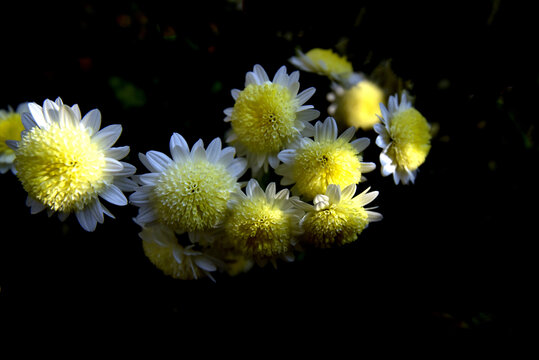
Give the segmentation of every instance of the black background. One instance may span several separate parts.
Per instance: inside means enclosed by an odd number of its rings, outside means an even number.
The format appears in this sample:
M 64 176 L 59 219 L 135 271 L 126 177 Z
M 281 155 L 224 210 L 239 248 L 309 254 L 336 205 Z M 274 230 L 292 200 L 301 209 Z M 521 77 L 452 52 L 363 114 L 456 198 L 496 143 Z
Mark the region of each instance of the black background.
M 395 186 L 391 178 L 382 178 L 378 170 L 368 175 L 367 185 L 381 192 L 374 204 L 384 216 L 383 222 L 372 224 L 354 244 L 333 250 L 310 250 L 293 263 L 280 263 L 278 268 L 257 268 L 236 278 L 218 274 L 216 284 L 206 279 L 188 283 L 163 276 L 143 255 L 138 226 L 132 222 L 136 207 L 109 207 L 117 219 L 108 219 L 92 233 L 83 232 L 73 215 L 64 223 L 43 213 L 31 216 L 25 204 L 26 195 L 13 174 L 1 175 L 0 313 L 32 326 L 52 320 L 73 326 L 153 320 L 184 327 L 210 323 L 213 329 L 238 322 L 244 330 L 283 322 L 300 331 L 325 332 L 345 331 L 339 324 L 354 324 L 353 331 L 435 334 L 511 334 L 519 331 L 532 308 L 528 303 L 528 290 L 534 283 L 533 233 L 528 231 L 536 217 L 534 169 L 537 165 L 536 110 L 539 76 L 534 46 L 537 31 L 526 11 L 513 2 L 503 0 L 437 4 L 332 1 L 320 6 L 309 1 L 244 1 L 243 10 L 226 1 L 196 2 L 180 6 L 158 1 L 41 3 L 2 5 L 0 108 L 60 96 L 66 104 L 78 103 L 83 114 L 99 107 L 104 125 L 121 124 L 124 131 L 116 145 L 132 147 L 127 161 L 145 171 L 136 154 L 154 149 L 168 153 L 168 142 L 172 132 L 179 132 L 192 144 L 201 137 L 207 144 L 227 131 L 222 110 L 233 105 L 230 89 L 243 87 L 245 75 L 258 62 L 272 75 L 282 64 L 293 70 L 287 60 L 297 49 L 330 48 L 346 42 L 346 54 L 356 70 L 369 74 L 384 60 L 390 60 L 395 74 L 412 83 L 416 108 L 439 129 L 432 141 L 432 149 L 413 186 Z M 326 118 L 328 79 L 302 71 L 300 78 L 301 90 L 314 85 L 318 91 L 310 101 Z M 365 153 L 365 160 L 378 163 L 379 150 L 374 144 L 375 133 L 357 133 L 374 141 Z M 133 91 L 128 104 L 118 93 L 118 86 Z

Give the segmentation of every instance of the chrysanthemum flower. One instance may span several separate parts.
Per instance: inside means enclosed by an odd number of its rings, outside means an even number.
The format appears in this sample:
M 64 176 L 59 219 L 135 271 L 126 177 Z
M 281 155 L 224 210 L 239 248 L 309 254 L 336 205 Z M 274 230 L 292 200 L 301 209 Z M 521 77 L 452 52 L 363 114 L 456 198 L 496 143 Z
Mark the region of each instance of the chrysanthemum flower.
M 297 49 L 297 56 L 289 58 L 289 61 L 294 65 L 300 69 L 306 71 L 329 77 L 333 80 L 339 81 L 351 75 L 353 71 L 352 64 L 347 60 L 345 56 L 341 56 L 335 53 L 330 49 L 315 48 L 305 53 Z
M 134 220 L 142 226 L 156 222 L 160 222 L 169 226 L 178 233 L 210 230 L 221 222 L 225 215 L 230 194 L 239 188 L 237 180 L 246 170 L 246 161 L 242 158 L 234 158 L 235 149 L 231 147 L 222 149 L 221 139 L 217 138 L 212 141 L 206 150 L 202 140 L 197 141 L 190 150 L 188 144 L 181 135 L 174 133 L 170 140 L 170 151 L 173 159 L 158 151 L 149 151 L 145 154 L 139 154 L 140 161 L 152 172 L 138 176 L 138 181 L 142 186 L 130 196 L 131 203 L 140 207 L 139 214 Z
M 379 117 L 381 113 L 379 104 L 384 102 L 384 91 L 374 83 L 368 80 L 362 80 L 351 87 L 347 88 L 335 83 L 332 84 L 333 92 L 328 94 L 328 100 L 332 102 L 328 109 L 328 113 L 336 118 L 336 120 L 347 127 L 351 126 L 365 130 L 371 130 L 375 124 L 380 122 Z
M 0 173 L 5 173 L 10 170 L 15 173 L 14 163 L 15 155 L 15 151 L 6 144 L 6 140 L 10 140 L 19 141 L 21 138 L 21 133 L 24 129 L 21 119 L 22 108 L 27 109 L 27 103 L 19 105 L 16 111 L 9 107 L 8 111 L 0 110 Z
M 155 224 L 144 228 L 139 234 L 142 240 L 143 248 L 145 254 L 152 263 L 165 274 L 177 279 L 188 280 L 198 279 L 202 277 L 206 276 L 215 281 L 210 272 L 217 270 L 218 261 L 201 250 L 195 249 L 195 243 L 184 247 L 179 242 L 173 230 L 166 226 L 161 224 Z
M 382 215 L 369 209 L 363 207 L 373 201 L 378 195 L 378 191 L 368 192 L 370 187 L 360 194 L 354 197 L 356 190 L 356 184 L 349 185 L 342 190 L 338 185 L 330 184 L 327 188 L 325 195 L 316 195 L 313 201 L 313 205 L 308 204 L 297 199 L 292 200 L 297 207 L 303 209 L 306 213 L 300 223 L 304 232 L 301 238 L 303 242 L 319 247 L 324 248 L 343 245 L 355 241 L 370 222 L 379 221 L 382 219 Z
M 261 266 L 269 260 L 275 264 L 277 258 L 292 259 L 292 248 L 295 244 L 297 236 L 301 233 L 299 222 L 304 212 L 294 207 L 289 198 L 289 192 L 286 188 L 276 193 L 275 183 L 270 183 L 264 192 L 256 180 L 251 179 L 246 188 L 246 195 L 241 191 L 236 192 L 229 202 L 229 213 L 224 224 L 225 239 L 236 249 L 245 255 L 254 258 Z
M 318 121 L 313 128 L 306 129 L 306 135 L 310 130 L 314 135 L 314 140 L 308 137 L 303 137 L 292 143 L 289 149 L 284 150 L 279 153 L 279 159 L 284 163 L 277 167 L 276 173 L 283 176 L 281 180 L 281 185 L 295 184 L 291 190 L 294 195 L 300 195 L 309 200 L 313 199 L 315 195 L 325 193 L 328 184 L 335 184 L 343 187 L 365 181 L 363 174 L 375 169 L 375 164 L 370 162 L 363 162 L 361 153 L 370 143 L 369 138 L 362 138 L 351 141 L 356 129 L 352 127 L 343 132 L 338 138 L 338 126 L 333 118 L 329 117 L 323 122 Z
M 230 122 L 232 129 L 228 134 L 226 141 L 236 147 L 238 155 L 247 157 L 249 167 L 256 173 L 263 168 L 267 173 L 269 163 L 274 169 L 279 163 L 277 154 L 299 136 L 308 121 L 314 120 L 319 116 L 319 112 L 313 109 L 313 105 L 303 105 L 314 94 L 315 89 L 311 87 L 298 94 L 299 86 L 299 71 L 294 72 L 288 76 L 285 66 L 281 67 L 274 76 L 273 81 L 269 80 L 268 76 L 260 65 L 255 65 L 253 72 L 247 72 L 244 91 L 233 89 L 231 93 L 235 101 L 234 107 L 225 109 L 225 122 Z
M 381 171 L 383 176 L 387 176 L 393 174 L 395 184 L 413 182 L 414 183 L 419 166 L 425 161 L 431 146 L 430 141 L 431 137 L 430 126 L 425 118 L 412 106 L 411 102 L 407 100 L 405 92 L 403 93 L 399 104 L 397 95 L 390 96 L 387 109 L 383 104 L 380 105 L 382 116 L 380 117 L 381 123 L 375 125 L 374 130 L 379 134 L 376 140 L 376 144 L 383 149 L 380 155 Z
M 112 146 L 120 136 L 122 129 L 120 125 L 110 125 L 99 131 L 101 116 L 99 110 L 95 109 L 86 114 L 82 120 L 78 104 L 71 107 L 65 105 L 59 97 L 55 102 L 46 99 L 42 107 L 34 103 L 27 104 L 30 112 L 22 114 L 22 122 L 25 129 L 22 133 L 20 141 L 6 141 L 15 152 L 15 165 L 17 176 L 28 193 L 27 205 L 31 207 L 31 214 L 47 209 L 49 213 L 58 212 L 60 219 L 64 220 L 69 214 L 74 212 L 81 226 L 88 231 L 95 231 L 96 224 L 104 221 L 103 214 L 113 217 L 100 201 L 99 197 L 115 205 L 127 205 L 127 200 L 122 191 L 131 191 L 137 186 L 128 177 L 136 171 L 135 166 L 119 161 L 129 153 L 129 146 L 113 148 Z

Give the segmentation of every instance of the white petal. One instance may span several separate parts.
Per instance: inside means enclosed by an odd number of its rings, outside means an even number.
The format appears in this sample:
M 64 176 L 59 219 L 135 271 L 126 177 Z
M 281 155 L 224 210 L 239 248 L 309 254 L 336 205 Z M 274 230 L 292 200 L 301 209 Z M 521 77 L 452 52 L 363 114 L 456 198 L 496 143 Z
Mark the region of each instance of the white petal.
M 128 205 L 127 204 L 127 199 L 121 190 L 116 186 L 115 185 L 111 184 L 101 193 L 98 195 L 101 197 L 105 200 L 115 205 L 122 206 Z
M 13 140 L 6 140 L 5 143 L 10 149 L 14 150 L 14 151 L 18 149 L 19 143 L 19 141 Z
M 151 150 L 146 153 L 147 160 L 149 161 L 153 168 L 157 170 L 157 172 L 162 172 L 166 170 L 170 165 L 172 163 L 172 159 L 171 159 L 166 155 L 165 154 L 158 151 Z
M 48 99 L 47 98 L 44 102 L 43 107 L 43 112 L 45 120 L 48 124 L 57 123 L 59 123 L 59 108 L 57 104 L 52 101 Z
M 96 220 L 97 222 L 102 224 L 104 221 L 103 211 L 102 210 L 100 201 L 97 199 L 91 203 L 88 207 L 91 212 L 91 213 Z
M 275 182 L 270 182 L 266 188 L 265 195 L 266 193 L 266 197 L 268 200 L 272 200 L 275 198 L 276 190 L 276 186 Z
M 355 140 L 350 143 L 355 149 L 358 153 L 360 153 L 364 151 L 370 144 L 370 139 L 365 137 L 366 138 L 360 138 Z
M 224 111 L 223 111 L 225 115 L 230 116 L 231 116 L 233 112 L 233 108 L 231 107 L 229 108 L 224 109 Z
M 195 264 L 201 269 L 207 271 L 215 271 L 217 268 L 215 264 L 210 260 L 207 258 L 203 256 L 195 256 L 194 259 Z
M 250 179 L 246 187 L 246 195 L 249 197 L 253 197 L 254 192 L 258 187 L 259 191 L 262 191 L 256 179 Z
M 340 203 L 341 197 L 341 190 L 339 185 L 332 184 L 328 184 L 326 191 L 326 194 L 332 204 L 336 204 Z
M 213 162 L 217 162 L 221 153 L 222 144 L 220 138 L 215 138 L 208 146 L 206 150 L 206 154 L 208 161 Z
M 275 169 L 279 164 L 279 161 L 278 156 L 270 155 L 269 157 L 268 155 L 268 160 L 271 167 Z
M 139 153 L 139 159 L 146 168 L 152 172 L 157 172 L 157 171 L 152 165 L 145 154 L 141 153 Z
M 259 80 L 255 73 L 251 72 L 249 72 L 246 74 L 245 87 L 252 84 L 258 85 L 261 84 L 257 81 Z
M 121 134 L 122 130 L 122 126 L 118 124 L 113 124 L 115 125 L 110 125 L 102 129 L 96 133 L 92 137 L 92 141 L 98 144 L 99 147 L 103 149 L 107 149 L 111 147 L 118 139 Z
M 106 157 L 105 159 L 105 163 L 104 170 L 106 173 L 110 174 L 122 171 L 123 169 L 123 165 L 117 160 L 110 158 Z
M 222 164 L 226 166 L 228 166 L 233 160 L 235 155 L 236 149 L 233 147 L 227 147 L 223 149 L 222 148 L 218 161 Z
M 83 117 L 81 123 L 85 128 L 89 130 L 90 137 L 91 136 L 98 132 L 101 125 L 101 114 L 99 110 L 98 109 L 94 109 L 90 111 Z
M 253 71 L 261 82 L 262 83 L 269 81 L 269 78 L 266 72 L 261 65 L 257 64 L 256 64 Z
M 272 81 L 272 82 L 283 86 L 287 86 L 288 84 L 288 78 L 286 66 L 282 65 L 276 73 Z
M 184 151 L 188 153 L 190 152 L 188 144 L 184 138 L 184 137 L 177 133 L 173 133 L 169 142 L 169 148 L 172 155 L 173 149 L 174 147 L 178 147 Z
M 356 184 L 352 184 L 347 186 L 341 191 L 341 199 L 344 200 L 350 200 L 355 194 L 357 188 Z
M 361 162 L 361 171 L 362 173 L 366 173 L 371 172 L 376 169 L 376 164 L 372 162 Z
M 140 188 L 129 196 L 129 202 L 139 207 L 150 203 L 150 192 L 152 188 L 153 190 L 153 186 L 145 186 Z
M 97 220 L 89 208 L 85 208 L 85 209 L 78 211 L 75 212 L 75 214 L 79 222 L 79 223 L 83 229 L 89 232 L 93 232 L 95 229 L 97 224 Z
M 232 90 L 231 91 L 231 95 L 235 101 L 237 99 L 240 93 L 240 90 L 238 89 L 234 89 Z
M 81 114 L 80 109 L 78 105 L 79 104 L 74 104 L 71 108 L 72 111 L 76 121 L 78 124 L 81 120 Z
M 207 160 L 207 156 L 206 151 L 204 148 L 204 144 L 202 140 L 203 139 L 199 139 L 193 146 L 191 150 L 191 156 L 194 161 L 198 161 Z
M 44 117 L 42 107 L 37 104 L 33 102 L 28 104 L 28 107 L 31 114 L 35 122 L 40 128 L 47 127 L 47 124 Z
M 314 87 L 311 87 L 306 89 L 297 95 L 296 99 L 298 100 L 298 105 L 302 105 L 310 99 L 314 94 L 316 90 Z
M 105 156 L 108 157 L 118 160 L 120 160 L 127 156 L 130 150 L 130 146 L 123 146 L 121 147 L 116 147 L 110 148 L 105 151 Z
M 232 176 L 238 178 L 242 176 L 245 172 L 247 169 L 247 160 L 243 158 L 237 158 L 228 165 L 226 169 Z
M 155 212 L 154 213 L 153 208 L 148 206 L 149 207 L 140 207 L 139 212 L 136 218 L 135 218 L 138 223 L 144 225 L 154 221 L 157 220 L 157 216 Z
M 26 112 L 21 115 L 21 120 L 23 125 L 26 130 L 29 130 L 36 126 L 37 126 L 37 124 L 34 120 L 31 114 L 32 113 Z
M 381 221 L 383 218 L 382 214 L 381 214 L 377 212 L 370 211 L 366 211 L 368 217 L 368 221 L 370 222 L 374 222 Z
M 115 177 L 113 181 L 113 184 L 117 186 L 120 190 L 130 192 L 135 191 L 139 188 L 135 181 L 132 180 L 126 177 Z
M 296 150 L 294 149 L 284 149 L 286 150 L 282 150 L 278 155 L 278 159 L 284 163 L 290 163 L 294 161 L 295 159 L 296 154 Z
M 355 127 L 351 127 L 347 129 L 337 138 L 344 140 L 342 141 L 348 142 L 352 139 L 356 131 L 356 129 Z
M 355 203 L 359 206 L 364 206 L 370 203 L 379 195 L 379 191 L 375 191 L 371 192 L 363 193 L 359 195 L 354 199 Z
M 130 176 L 134 175 L 137 169 L 136 168 L 136 167 L 131 164 L 121 161 L 118 162 L 123 166 L 123 169 L 121 170 L 115 171 L 114 176 Z

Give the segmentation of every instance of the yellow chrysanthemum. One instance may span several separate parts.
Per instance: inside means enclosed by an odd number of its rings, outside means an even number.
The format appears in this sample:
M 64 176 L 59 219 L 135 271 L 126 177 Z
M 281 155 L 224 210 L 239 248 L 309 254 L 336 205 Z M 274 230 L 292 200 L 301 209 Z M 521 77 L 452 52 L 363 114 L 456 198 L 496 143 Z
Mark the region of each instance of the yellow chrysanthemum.
M 280 184 L 285 185 L 295 184 L 292 188 L 292 192 L 296 195 L 300 195 L 309 200 L 313 199 L 318 194 L 325 193 L 328 184 L 336 184 L 344 187 L 364 180 L 363 174 L 375 170 L 375 164 L 363 162 L 360 154 L 370 143 L 369 138 L 361 138 L 350 142 L 355 132 L 355 128 L 349 128 L 337 138 L 337 124 L 333 118 L 329 117 L 323 123 L 318 120 L 313 129 L 314 141 L 307 137 L 302 138 L 292 144 L 290 149 L 283 150 L 279 155 L 279 159 L 284 163 L 277 167 L 276 173 L 283 176 Z
M 145 154 L 139 154 L 141 162 L 152 172 L 139 176 L 139 181 L 142 186 L 129 197 L 132 204 L 141 207 L 135 221 L 143 226 L 157 221 L 173 228 L 176 232 L 207 231 L 219 224 L 225 216 L 228 201 L 232 192 L 239 188 L 237 180 L 246 170 L 246 159 L 234 158 L 235 150 L 231 146 L 221 150 L 221 142 L 219 138 L 214 139 L 205 151 L 202 140 L 197 141 L 190 152 L 187 142 L 180 134 L 173 134 L 170 141 L 170 148 L 172 159 L 159 151 L 150 151 Z
M 289 59 L 290 62 L 297 67 L 305 71 L 312 72 L 329 77 L 334 80 L 338 80 L 348 76 L 353 72 L 353 65 L 347 60 L 345 56 L 341 56 L 335 53 L 330 49 L 313 48 L 306 53 L 297 50 L 297 56 Z
M 430 141 L 431 139 L 430 126 L 425 118 L 411 104 L 403 93 L 400 105 L 398 102 L 398 95 L 391 96 L 388 102 L 389 109 L 382 105 L 381 106 L 382 115 L 381 119 L 382 123 L 375 125 L 374 129 L 379 135 L 376 140 L 376 144 L 384 150 L 380 155 L 380 159 L 382 166 L 382 174 L 385 176 L 392 174 L 397 185 L 401 180 L 406 185 L 409 181 L 414 182 L 418 168 L 424 163 L 431 147 Z
M 33 213 L 46 209 L 52 212 L 58 212 L 62 220 L 74 211 L 82 227 L 88 231 L 93 231 L 98 223 L 103 223 L 103 214 L 112 215 L 99 201 L 100 197 L 116 205 L 127 205 L 127 200 L 121 190 L 131 191 L 136 185 L 126 178 L 136 171 L 132 165 L 118 161 L 128 154 L 129 147 L 111 148 L 121 134 L 121 125 L 111 125 L 99 131 L 101 116 L 97 109 L 90 112 L 82 119 L 78 106 L 65 106 L 59 97 L 55 102 L 46 99 L 42 107 L 34 103 L 28 104 L 30 112 L 23 114 L 22 121 L 26 131 L 19 142 L 7 141 L 15 150 L 15 165 L 18 177 L 29 196 L 28 201 Z
M 184 280 L 192 280 L 207 276 L 214 281 L 215 281 L 210 272 L 217 270 L 216 260 L 201 251 L 194 249 L 194 244 L 185 247 L 179 244 L 177 237 L 173 230 L 161 224 L 157 224 L 151 226 L 145 227 L 139 234 L 142 240 L 143 248 L 145 254 L 152 263 L 165 274 L 174 278 Z
M 328 94 L 328 99 L 332 99 L 332 103 L 328 109 L 329 114 L 334 116 L 337 121 L 348 127 L 352 126 L 366 130 L 371 130 L 375 124 L 380 122 L 379 117 L 381 113 L 379 104 L 384 102 L 384 93 L 382 89 L 372 82 L 367 80 L 362 80 L 350 88 L 346 89 L 337 84 L 333 84 L 333 93 Z
M 354 197 L 356 189 L 355 183 L 346 187 L 342 191 L 342 193 L 339 185 L 330 184 L 327 189 L 324 196 L 320 194 L 314 197 L 313 205 L 307 204 L 296 199 L 293 200 L 294 204 L 307 212 L 301 221 L 301 225 L 304 232 L 301 238 L 303 242 L 319 247 L 324 248 L 343 245 L 355 241 L 360 233 L 367 227 L 370 222 L 378 221 L 382 219 L 381 214 L 365 209 L 364 206 L 368 204 L 377 197 L 378 191 L 368 192 L 369 188 L 362 193 Z
M 246 194 L 240 191 L 234 194 L 233 198 L 229 201 L 229 213 L 224 224 L 225 240 L 241 253 L 254 259 L 261 264 L 268 260 L 274 261 L 278 258 L 290 258 L 292 247 L 298 234 L 300 234 L 299 221 L 304 212 L 293 207 L 289 197 L 289 192 L 286 188 L 277 193 L 275 183 L 270 183 L 264 193 L 256 180 L 250 179 L 246 189 Z
M 0 173 L 5 173 L 10 169 L 14 172 L 14 167 L 15 151 L 9 147 L 6 143 L 7 140 L 18 141 L 21 139 L 21 133 L 24 129 L 21 119 L 21 114 L 10 109 L 10 111 L 0 110 Z
M 299 72 L 288 75 L 284 66 L 279 69 L 271 82 L 261 65 L 255 65 L 254 70 L 247 73 L 245 87 L 242 91 L 236 89 L 231 92 L 235 102 L 234 107 L 225 109 L 225 121 L 231 123 L 232 128 L 227 137 L 227 141 L 238 149 L 238 155 L 247 157 L 248 165 L 255 173 L 261 169 L 268 170 L 268 164 L 274 167 L 278 164 L 277 154 L 299 136 L 306 123 L 318 117 L 319 112 L 304 104 L 315 92 L 315 88 L 310 88 L 298 94 L 299 86 Z

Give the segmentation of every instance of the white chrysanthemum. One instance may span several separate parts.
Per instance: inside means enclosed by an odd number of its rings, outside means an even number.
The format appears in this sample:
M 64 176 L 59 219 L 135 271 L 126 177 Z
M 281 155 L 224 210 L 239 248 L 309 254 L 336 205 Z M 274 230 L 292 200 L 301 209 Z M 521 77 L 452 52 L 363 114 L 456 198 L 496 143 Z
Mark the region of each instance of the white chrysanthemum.
M 289 197 L 289 189 L 284 189 L 276 193 L 275 183 L 270 183 L 264 192 L 256 180 L 251 179 L 247 185 L 245 194 L 241 191 L 236 192 L 228 203 L 229 213 L 223 225 L 226 241 L 241 253 L 256 260 L 259 265 L 263 265 L 269 260 L 275 264 L 276 259 L 281 258 L 289 261 L 293 260 L 292 250 L 298 236 L 301 232 L 299 221 L 303 215 L 303 211 L 294 207 Z
M 387 176 L 393 174 L 395 184 L 414 182 L 419 166 L 424 163 L 431 146 L 430 143 L 431 136 L 430 131 L 430 126 L 424 117 L 415 109 L 407 98 L 405 93 L 403 93 L 399 104 L 398 99 L 398 95 L 390 96 L 387 109 L 382 103 L 380 107 L 382 115 L 380 118 L 382 122 L 374 125 L 374 130 L 379 134 L 376 140 L 376 144 L 383 149 L 380 155 L 381 171 L 383 176 Z
M 231 93 L 235 101 L 234 107 L 225 109 L 225 122 L 230 122 L 232 127 L 225 140 L 236 148 L 239 155 L 247 157 L 248 165 L 255 174 L 262 169 L 267 172 L 269 163 L 274 169 L 279 163 L 277 154 L 299 136 L 301 132 L 309 121 L 316 119 L 319 115 L 318 111 L 313 109 L 313 105 L 304 105 L 314 93 L 315 89 L 311 87 L 298 94 L 299 86 L 299 71 L 288 74 L 285 66 L 280 67 L 271 82 L 263 68 L 259 65 L 255 65 L 253 72 L 247 72 L 244 90 L 233 89 Z
M 234 158 L 235 150 L 232 146 L 222 149 L 221 139 L 215 138 L 205 150 L 202 140 L 197 141 L 190 150 L 188 144 L 181 135 L 174 133 L 170 140 L 170 151 L 173 159 L 158 151 L 150 151 L 145 154 L 139 154 L 140 161 L 152 172 L 136 177 L 141 185 L 130 197 L 130 202 L 140 208 L 135 221 L 142 226 L 156 222 L 166 224 L 179 233 L 197 231 L 208 231 L 216 226 L 223 220 L 231 193 L 239 189 L 237 180 L 246 171 L 246 160 L 242 158 Z
M 5 173 L 10 170 L 15 174 L 14 159 L 15 161 L 15 151 L 8 146 L 5 141 L 9 140 L 20 141 L 21 137 L 21 133 L 24 129 L 21 119 L 21 114 L 28 111 L 28 106 L 26 102 L 18 106 L 16 112 L 10 107 L 8 107 L 8 111 L 0 110 L 0 173 Z
M 294 195 L 300 195 L 309 200 L 318 194 L 324 194 L 329 184 L 335 184 L 344 187 L 366 180 L 363 174 L 375 170 L 376 166 L 373 162 L 362 162 L 362 152 L 370 143 L 369 138 L 361 138 L 351 141 L 356 129 L 351 127 L 346 130 L 339 136 L 336 121 L 329 116 L 323 123 L 319 121 L 313 126 L 306 128 L 305 134 L 314 136 L 314 140 L 309 137 L 303 137 L 291 144 L 290 148 L 279 152 L 279 158 L 283 163 L 277 167 L 276 173 L 283 176 L 281 180 L 281 185 L 295 184 L 291 190 Z
M 15 165 L 17 176 L 28 193 L 27 205 L 31 207 L 31 214 L 47 209 L 49 213 L 58 212 L 60 219 L 64 220 L 70 213 L 74 212 L 81 226 L 88 231 L 95 231 L 96 224 L 104 221 L 103 214 L 114 217 L 100 201 L 99 197 L 113 204 L 122 206 L 127 204 L 127 200 L 122 191 L 133 191 L 137 184 L 127 178 L 136 172 L 135 166 L 119 161 L 129 153 L 129 146 L 113 148 L 112 146 L 120 136 L 122 129 L 120 125 L 111 125 L 99 130 L 101 123 L 101 113 L 95 108 L 82 118 L 78 105 L 66 106 L 59 97 L 55 102 L 46 99 L 42 107 L 34 103 L 27 104 L 30 112 L 22 114 L 22 122 L 25 129 L 22 133 L 20 141 L 6 141 L 15 152 Z
M 164 273 L 175 278 L 185 280 L 191 280 L 206 276 L 215 281 L 211 274 L 214 271 L 218 268 L 219 261 L 211 256 L 207 255 L 204 251 L 195 249 L 195 243 L 184 247 L 179 242 L 173 230 L 166 226 L 161 224 L 155 224 L 143 228 L 139 235 L 143 241 L 143 249 L 145 254 L 152 263 Z M 191 234 L 189 234 L 191 240 Z
M 379 221 L 382 219 L 382 215 L 376 212 L 370 211 L 373 209 L 363 207 L 373 201 L 378 195 L 378 191 L 368 192 L 370 188 L 355 197 L 356 184 L 349 185 L 342 190 L 338 185 L 330 184 L 327 189 L 324 195 L 320 194 L 315 196 L 313 201 L 313 205 L 308 204 L 297 199 L 292 200 L 295 206 L 302 209 L 307 212 L 300 223 L 304 232 L 301 238 L 303 242 L 324 248 L 343 245 L 355 241 L 365 228 L 372 222 Z

